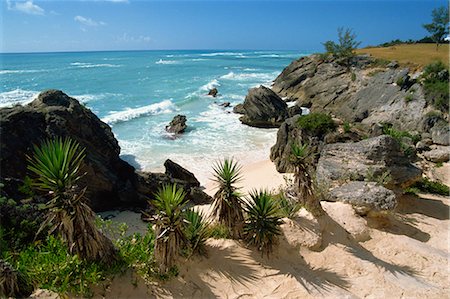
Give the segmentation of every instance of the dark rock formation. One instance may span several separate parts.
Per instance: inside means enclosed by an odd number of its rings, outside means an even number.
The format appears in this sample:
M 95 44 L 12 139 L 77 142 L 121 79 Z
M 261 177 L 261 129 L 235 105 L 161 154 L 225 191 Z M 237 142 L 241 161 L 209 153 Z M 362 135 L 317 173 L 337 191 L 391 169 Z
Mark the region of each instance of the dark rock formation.
M 225 108 L 232 106 L 231 105 L 231 103 L 229 102 L 225 102 L 218 105 Z
M 397 130 L 420 131 L 421 124 L 425 114 L 432 109 L 426 102 L 421 84 L 416 83 L 410 78 L 408 69 L 388 68 L 378 72 L 371 73 L 366 67 L 361 68 L 356 65 L 352 72 L 348 72 L 346 68 L 334 62 L 325 62 L 316 54 L 293 61 L 276 79 L 272 89 L 279 95 L 297 101 L 302 107 L 310 107 L 312 112 L 326 112 L 350 123 L 361 122 L 369 126 L 378 123 L 392 123 Z M 408 96 L 414 99 L 410 101 L 404 100 Z M 402 83 L 399 87 L 397 83 Z
M 217 88 L 213 88 L 209 90 L 208 95 L 214 97 L 216 97 L 218 94 L 218 90 Z
M 87 196 L 93 209 L 99 211 L 117 208 L 141 208 L 145 206 L 149 197 L 154 192 L 164 183 L 173 181 L 170 177 L 164 174 L 143 174 L 148 180 L 137 174 L 132 166 L 119 158 L 120 148 L 109 126 L 101 121 L 98 117 L 76 100 L 57 90 L 49 90 L 41 93 L 32 103 L 25 106 L 18 106 L 0 109 L 0 133 L 1 141 L 0 145 L 1 153 L 0 157 L 1 181 L 7 183 L 12 181 L 23 180 L 27 175 L 31 175 L 27 170 L 27 160 L 26 155 L 32 154 L 32 148 L 33 144 L 39 145 L 44 139 L 59 137 L 69 137 L 80 143 L 86 150 L 86 154 L 81 171 L 87 173 L 79 183 L 80 186 L 87 186 Z M 187 193 L 191 193 L 191 189 L 187 189 Z
M 293 106 L 288 108 L 288 117 L 292 117 L 296 115 L 301 115 L 302 113 L 302 108 L 300 106 L 296 105 Z
M 352 205 L 357 213 L 361 215 L 365 215 L 370 211 L 377 211 L 392 210 L 396 207 L 397 203 L 395 192 L 373 182 L 352 181 L 341 186 L 335 188 L 330 191 L 328 200 L 348 203 Z
M 233 112 L 237 114 L 245 114 L 245 110 L 244 109 L 243 104 L 238 104 L 233 108 Z
M 286 103 L 275 93 L 270 89 L 263 86 L 250 89 L 248 94 L 246 97 L 243 105 L 244 115 L 240 118 L 241 122 L 250 126 L 265 128 L 279 127 L 281 124 L 288 116 L 288 111 Z
M 176 115 L 172 120 L 168 126 L 166 126 L 166 131 L 170 133 L 179 134 L 183 133 L 186 129 L 187 127 L 186 123 L 187 119 L 185 115 Z
M 167 159 L 164 164 L 164 165 L 166 169 L 165 174 L 171 178 L 175 180 L 178 180 L 191 187 L 200 187 L 200 183 L 192 173 L 171 160 Z
M 387 186 L 394 189 L 398 187 L 405 188 L 411 185 L 421 178 L 421 170 L 415 166 L 402 154 L 399 144 L 389 136 L 383 135 L 378 137 L 368 139 L 355 143 L 338 143 L 325 145 L 318 162 L 316 174 L 318 183 L 328 186 L 340 185 L 341 181 L 350 180 L 355 181 L 372 180 L 388 174 L 391 176 Z

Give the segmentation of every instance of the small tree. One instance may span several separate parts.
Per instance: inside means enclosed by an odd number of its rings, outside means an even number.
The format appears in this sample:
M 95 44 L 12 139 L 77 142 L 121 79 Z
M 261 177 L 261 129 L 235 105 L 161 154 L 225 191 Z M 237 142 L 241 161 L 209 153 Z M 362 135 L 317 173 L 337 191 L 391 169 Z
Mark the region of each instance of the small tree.
M 356 36 L 351 29 L 345 29 L 341 27 L 338 30 L 338 38 L 339 42 L 337 44 L 333 41 L 327 41 L 323 44 L 325 48 L 327 53 L 332 55 L 334 57 L 341 60 L 342 64 L 349 68 L 350 66 L 351 60 L 355 55 L 354 51 L 361 43 L 356 41 Z
M 432 10 L 432 23 L 428 24 L 423 24 L 423 27 L 431 34 L 431 38 L 436 44 L 436 50 L 438 50 L 439 44 L 444 41 L 445 36 L 449 34 L 449 14 L 448 7 L 443 6 Z

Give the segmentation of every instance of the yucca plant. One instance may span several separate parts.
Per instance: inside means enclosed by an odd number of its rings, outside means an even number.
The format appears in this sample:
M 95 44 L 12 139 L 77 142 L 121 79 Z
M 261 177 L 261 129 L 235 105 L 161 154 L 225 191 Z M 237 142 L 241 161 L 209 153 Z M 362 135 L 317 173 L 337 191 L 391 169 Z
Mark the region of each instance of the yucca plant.
M 186 194 L 182 188 L 178 188 L 176 184 L 163 186 L 155 195 L 155 199 L 151 202 L 156 209 L 156 214 L 154 218 L 156 224 L 155 229 L 156 238 L 155 241 L 155 260 L 159 268 L 160 273 L 163 274 L 167 273 L 175 264 L 176 258 L 180 252 L 182 246 L 186 241 L 184 230 L 184 213 L 183 209 L 187 203 Z
M 323 214 L 324 212 L 320 203 L 319 199 L 315 196 L 312 178 L 309 170 L 314 154 L 311 150 L 310 145 L 306 144 L 293 144 L 291 147 L 291 157 L 290 155 L 291 163 L 295 166 L 294 177 L 294 185 L 297 190 L 297 196 L 300 203 L 309 211 L 315 216 L 317 217 Z
M 224 161 L 216 163 L 213 167 L 214 173 L 214 181 L 218 184 L 218 189 L 214 196 L 214 201 L 212 211 L 218 217 L 218 221 L 229 229 L 230 235 L 233 239 L 238 239 L 242 237 L 242 233 L 244 220 L 242 204 L 242 200 L 236 185 L 238 183 L 242 180 L 241 171 L 242 167 L 238 163 L 233 161 L 233 159 L 224 159 Z
M 85 156 L 83 148 L 76 142 L 68 138 L 56 138 L 58 139 L 44 141 L 41 146 L 34 146 L 34 152 L 32 156 L 28 157 L 29 163 L 28 169 L 38 176 L 35 184 L 40 190 L 48 192 L 51 198 L 46 205 L 47 212 L 46 219 L 40 229 L 50 225 L 49 233 L 57 232 L 66 243 L 71 253 L 75 254 L 84 259 L 106 263 L 115 261 L 116 253 L 113 243 L 96 228 L 95 223 L 96 216 L 89 206 L 85 202 L 85 196 L 86 188 L 81 189 L 76 184 L 83 175 L 79 173 L 82 162 Z
M 185 217 L 186 221 L 185 230 L 185 235 L 188 243 L 193 254 L 206 255 L 207 253 L 205 244 L 210 235 L 210 230 L 206 218 L 202 212 L 196 211 L 192 208 L 185 211 Z
M 274 197 L 279 207 L 281 215 L 284 217 L 291 219 L 295 218 L 302 206 L 299 202 L 286 197 L 286 196 L 282 190 L 280 193 L 275 196 Z
M 249 193 L 250 199 L 245 204 L 245 209 L 247 216 L 244 227 L 244 237 L 249 245 L 254 245 L 264 256 L 264 252 L 268 256 L 272 252 L 273 248 L 277 241 L 277 237 L 281 234 L 280 230 L 280 226 L 283 222 L 278 203 L 276 201 L 268 191 L 264 190 L 257 191 L 256 189 Z
M 33 287 L 22 274 L 13 268 L 9 263 L 5 261 L 0 259 L 0 298 L 24 298 L 29 296 L 33 292 Z

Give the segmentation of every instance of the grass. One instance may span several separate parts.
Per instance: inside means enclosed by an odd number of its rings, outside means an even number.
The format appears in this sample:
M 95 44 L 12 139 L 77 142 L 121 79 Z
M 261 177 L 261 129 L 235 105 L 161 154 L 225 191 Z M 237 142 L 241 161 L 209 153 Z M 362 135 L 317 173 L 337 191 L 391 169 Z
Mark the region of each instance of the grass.
M 441 195 L 445 196 L 449 196 L 450 194 L 450 189 L 448 186 L 436 181 L 432 181 L 427 178 L 423 178 L 412 186 L 406 189 L 404 193 L 412 194 L 416 194 L 421 192 L 424 193 L 429 193 Z
M 417 69 L 421 69 L 434 61 L 439 60 L 443 61 L 446 66 L 449 66 L 449 44 L 444 44 L 439 46 L 439 50 L 437 52 L 435 44 L 402 44 L 389 47 L 375 47 L 359 49 L 355 51 L 358 54 L 369 54 L 374 57 L 379 59 L 392 60 L 398 61 L 400 65 L 410 67 L 415 70 Z

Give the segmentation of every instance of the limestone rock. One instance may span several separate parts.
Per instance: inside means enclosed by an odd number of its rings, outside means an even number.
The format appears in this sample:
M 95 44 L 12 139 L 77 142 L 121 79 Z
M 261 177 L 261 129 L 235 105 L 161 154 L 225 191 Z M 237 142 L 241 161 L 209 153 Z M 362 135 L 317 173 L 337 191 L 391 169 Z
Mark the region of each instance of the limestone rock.
M 436 146 L 435 148 L 430 150 L 423 153 L 423 156 L 428 160 L 432 162 L 438 163 L 441 162 L 445 162 L 449 161 L 450 150 L 450 146 Z
M 431 132 L 433 143 L 441 145 L 450 145 L 450 127 L 448 123 L 443 121 L 442 121 L 433 126 L 433 127 L 430 132 Z
M 233 111 L 234 113 L 239 114 L 245 114 L 245 110 L 243 104 L 236 104 L 238 105 L 234 106 Z
M 190 186 L 191 187 L 199 187 L 200 183 L 196 178 L 193 173 L 192 173 L 184 168 L 178 164 L 169 159 L 167 159 L 164 164 L 164 165 L 166 169 L 165 174 L 169 176 L 171 178 L 175 180 L 179 180 L 183 182 L 185 184 Z
M 260 87 L 250 89 L 248 94 L 245 99 L 243 106 L 244 114 L 240 119 L 241 122 L 247 125 L 256 127 L 267 128 L 279 127 L 280 125 L 288 116 L 287 105 L 279 96 L 270 89 L 261 85 Z
M 331 189 L 329 196 L 329 200 L 342 202 L 351 204 L 355 209 L 356 212 L 361 215 L 365 215 L 370 211 L 379 211 L 392 210 L 396 207 L 397 203 L 396 197 L 394 192 L 374 182 L 352 181 L 341 186 Z
M 173 119 L 167 127 L 166 125 L 166 131 L 170 133 L 179 134 L 184 133 L 187 127 L 186 123 L 187 119 L 185 115 L 176 115 Z
M 398 143 L 392 137 L 385 135 L 376 137 L 353 143 L 338 143 L 325 145 L 322 151 L 318 162 L 316 175 L 319 183 L 330 186 L 339 185 L 339 181 L 345 179 L 360 181 L 374 177 L 379 177 L 385 174 L 389 173 L 391 178 L 388 184 L 394 188 L 397 187 L 404 188 L 410 186 L 421 177 L 421 170 L 412 164 L 403 154 Z
M 305 209 L 301 209 L 297 217 L 293 219 L 284 218 L 283 221 L 284 222 L 281 226 L 282 238 L 289 246 L 294 248 L 303 247 L 309 248 L 311 250 L 318 250 L 322 244 L 322 235 L 320 225 L 316 219 L 308 212 Z

